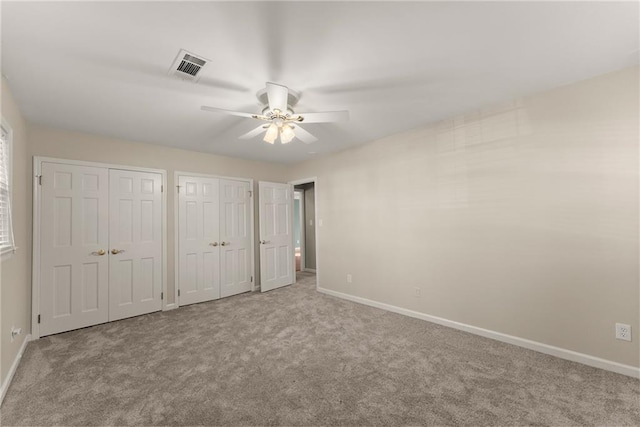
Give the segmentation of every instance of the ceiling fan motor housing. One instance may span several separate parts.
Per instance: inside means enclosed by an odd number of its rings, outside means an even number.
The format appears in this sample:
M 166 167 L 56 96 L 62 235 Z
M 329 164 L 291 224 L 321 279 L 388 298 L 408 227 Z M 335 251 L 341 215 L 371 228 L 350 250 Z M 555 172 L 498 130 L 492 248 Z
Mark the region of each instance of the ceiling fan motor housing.
M 300 98 L 300 93 L 288 88 L 287 106 L 287 110 L 286 114 L 294 115 L 294 113 L 292 108 L 297 104 Z M 256 96 L 261 105 L 265 106 L 261 113 L 266 115 L 266 113 L 270 112 L 269 107 L 269 103 L 268 96 L 266 88 L 261 88 L 256 94 Z

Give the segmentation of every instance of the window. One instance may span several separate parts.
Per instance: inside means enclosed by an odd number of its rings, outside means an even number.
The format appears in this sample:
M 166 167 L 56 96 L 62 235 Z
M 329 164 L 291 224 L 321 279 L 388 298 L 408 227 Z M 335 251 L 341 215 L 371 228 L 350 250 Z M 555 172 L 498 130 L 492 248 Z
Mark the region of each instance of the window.
M 12 161 L 11 157 L 12 139 L 12 132 L 10 127 L 2 119 L 2 124 L 0 128 L 0 254 L 10 253 L 15 251 L 11 214 L 12 214 L 11 201 L 11 171 Z

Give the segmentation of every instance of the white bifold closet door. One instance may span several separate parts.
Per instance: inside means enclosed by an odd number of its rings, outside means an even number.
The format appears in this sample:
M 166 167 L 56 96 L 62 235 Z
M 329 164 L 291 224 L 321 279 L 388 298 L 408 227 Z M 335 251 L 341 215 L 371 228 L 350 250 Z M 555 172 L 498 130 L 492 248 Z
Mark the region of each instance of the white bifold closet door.
M 40 206 L 40 335 L 44 336 L 108 321 L 108 267 L 109 263 L 108 250 L 108 212 L 109 190 L 108 169 L 44 162 L 41 167 L 42 187 Z
M 219 180 L 199 177 L 179 176 L 178 185 L 181 190 L 178 194 L 179 198 L 179 278 L 180 300 L 181 305 L 196 303 L 220 298 L 219 223 Z
M 249 182 L 221 179 L 220 184 L 220 233 L 221 297 L 225 297 L 249 291 L 251 290 L 251 248 L 250 193 Z
M 251 210 L 249 182 L 205 177 L 186 176 L 180 175 L 178 179 L 179 190 L 178 219 L 178 237 L 179 243 L 178 254 L 178 286 L 180 294 L 180 305 L 184 305 L 212 300 L 250 291 L 252 286 L 251 267 Z
M 57 163 L 43 162 L 41 167 L 42 183 L 39 211 L 40 221 L 40 290 L 39 294 L 40 336 L 48 335 L 160 310 L 162 285 L 162 178 L 160 174 Z
M 259 182 L 260 245 L 261 292 L 267 291 L 292 284 L 294 280 L 294 264 L 293 219 L 292 215 L 293 207 L 293 186 L 288 184 L 265 182 Z
M 161 294 L 162 290 L 162 178 L 160 174 L 134 171 L 111 169 L 109 172 L 110 180 L 109 239 L 110 244 L 109 293 L 109 320 L 116 320 L 161 310 L 162 306 Z

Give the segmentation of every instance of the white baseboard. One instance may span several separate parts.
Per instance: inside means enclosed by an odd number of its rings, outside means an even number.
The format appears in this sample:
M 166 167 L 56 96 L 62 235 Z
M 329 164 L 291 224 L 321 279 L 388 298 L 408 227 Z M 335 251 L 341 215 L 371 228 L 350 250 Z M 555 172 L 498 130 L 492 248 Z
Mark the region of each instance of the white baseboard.
M 2 405 L 4 398 L 13 378 L 18 367 L 27 345 L 31 340 L 31 336 L 29 333 L 25 338 L 13 363 L 8 373 L 7 377 L 0 387 L 0 405 Z
M 640 368 L 635 367 L 573 351 L 518 337 L 462 323 L 383 303 L 319 287 L 318 291 L 332 296 L 385 310 L 434 323 L 455 329 L 514 345 L 575 362 L 636 378 L 640 378 Z
M 316 273 L 316 269 L 306 268 L 304 270 L 305 272 L 309 272 Z
M 171 310 L 176 309 L 179 307 L 178 303 L 173 303 L 171 304 L 166 304 L 162 309 L 162 311 L 167 311 Z

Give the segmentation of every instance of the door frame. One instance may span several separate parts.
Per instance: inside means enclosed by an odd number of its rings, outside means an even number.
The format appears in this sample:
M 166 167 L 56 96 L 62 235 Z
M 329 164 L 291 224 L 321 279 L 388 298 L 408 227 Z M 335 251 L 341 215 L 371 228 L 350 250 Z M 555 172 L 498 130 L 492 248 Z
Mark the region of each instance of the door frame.
M 311 183 L 314 183 L 314 216 L 316 224 L 314 228 L 315 234 L 315 249 L 316 267 L 315 271 L 316 277 L 316 289 L 320 288 L 320 253 L 318 249 L 319 247 L 319 233 L 318 229 L 320 228 L 322 223 L 318 216 L 319 208 L 318 198 L 319 190 L 318 176 L 290 181 L 288 183 L 293 185 L 293 186 Z M 293 264 L 294 274 L 294 284 L 296 283 L 295 266 L 295 253 L 294 256 Z
M 32 243 L 32 278 L 31 283 L 32 297 L 31 334 L 33 339 L 40 339 L 40 330 L 38 322 L 38 316 L 40 309 L 40 266 L 40 234 L 41 188 L 39 182 L 43 162 L 80 166 L 97 167 L 109 169 L 117 169 L 141 172 L 159 173 L 162 177 L 162 260 L 163 264 L 162 271 L 162 291 L 164 295 L 168 295 L 167 290 L 167 192 L 163 192 L 167 185 L 167 170 L 106 163 L 76 160 L 37 156 L 33 156 L 33 170 Z M 162 298 L 162 311 L 170 310 L 177 307 L 177 303 L 167 304 L 168 298 Z
M 251 292 L 255 291 L 257 279 L 257 275 L 255 269 L 255 243 L 254 236 L 255 232 L 254 213 L 254 196 L 255 192 L 254 185 L 254 180 L 250 178 L 233 177 L 220 175 L 196 173 L 185 171 L 174 171 L 174 177 L 173 181 L 174 185 L 174 253 L 174 296 L 176 303 L 176 308 L 180 306 L 178 293 L 179 275 L 179 203 L 178 183 L 180 176 L 188 176 L 215 179 L 223 179 L 240 181 L 249 183 L 251 193 L 250 200 L 250 235 L 251 257 L 251 270 L 253 279 L 251 286 Z
M 295 193 L 301 194 L 300 205 L 300 228 L 301 226 L 300 235 L 300 265 L 301 271 L 305 271 L 305 260 L 306 256 L 305 247 L 306 243 L 305 234 L 306 221 L 305 214 L 305 190 L 296 190 L 294 186 L 294 212 L 295 210 Z M 294 246 L 294 258 L 295 256 L 295 244 Z M 294 231 L 294 237 L 295 235 L 295 229 Z

